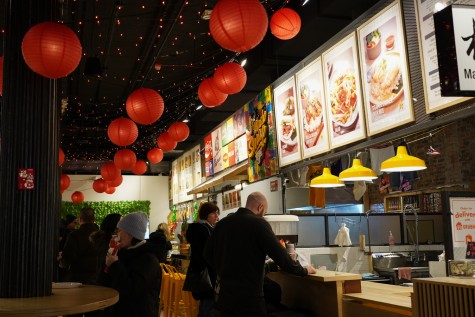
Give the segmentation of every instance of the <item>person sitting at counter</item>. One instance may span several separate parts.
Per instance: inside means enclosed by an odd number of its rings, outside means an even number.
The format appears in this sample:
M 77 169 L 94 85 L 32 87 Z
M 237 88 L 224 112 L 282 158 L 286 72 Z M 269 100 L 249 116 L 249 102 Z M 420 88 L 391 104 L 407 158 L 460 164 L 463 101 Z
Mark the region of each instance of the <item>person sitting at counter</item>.
M 263 288 L 266 256 L 268 255 L 282 270 L 300 276 L 316 273 L 315 269 L 311 266 L 302 267 L 298 262 L 294 262 L 279 242 L 270 225 L 263 217 L 267 213 L 268 202 L 265 196 L 260 192 L 253 192 L 248 197 L 244 208 L 239 208 L 236 213 L 221 220 L 217 224 L 204 250 L 204 256 L 206 261 L 215 268 L 217 275 L 215 290 L 215 306 L 214 317 L 233 316 L 267 316 Z

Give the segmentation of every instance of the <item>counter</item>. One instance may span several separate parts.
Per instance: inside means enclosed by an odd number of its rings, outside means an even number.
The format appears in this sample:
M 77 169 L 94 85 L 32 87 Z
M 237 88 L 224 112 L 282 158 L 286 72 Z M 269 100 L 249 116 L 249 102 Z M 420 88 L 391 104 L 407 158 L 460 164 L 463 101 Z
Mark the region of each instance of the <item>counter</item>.
M 322 270 L 317 270 L 317 274 L 312 274 L 305 277 L 300 277 L 283 272 L 270 272 L 267 276 L 279 284 L 282 290 L 282 295 L 281 302 L 288 307 L 294 309 L 303 309 L 312 313 L 313 316 L 328 316 L 343 317 L 343 311 L 342 300 L 343 294 L 350 293 L 361 293 L 361 275 L 355 274 Z

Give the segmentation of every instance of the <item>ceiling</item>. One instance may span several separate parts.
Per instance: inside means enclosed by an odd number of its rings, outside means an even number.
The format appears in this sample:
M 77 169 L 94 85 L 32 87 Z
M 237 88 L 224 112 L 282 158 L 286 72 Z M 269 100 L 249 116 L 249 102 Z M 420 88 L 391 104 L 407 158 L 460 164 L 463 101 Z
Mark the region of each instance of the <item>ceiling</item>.
M 125 101 L 134 90 L 141 87 L 157 90 L 165 101 L 165 111 L 158 121 L 149 126 L 139 125 L 139 138 L 129 148 L 135 151 L 139 159 L 146 159 L 147 151 L 156 146 L 156 138 L 174 122 L 189 119 L 190 135 L 186 141 L 180 142 L 174 151 L 165 153 L 164 160 L 158 164 L 150 164 L 147 174 L 168 173 L 170 162 L 186 150 L 197 144 L 214 128 L 261 91 L 378 1 L 376 0 L 310 0 L 302 7 L 303 0 L 261 0 L 269 15 L 283 7 L 294 8 L 302 19 L 302 29 L 296 37 L 287 41 L 278 40 L 269 31 L 260 45 L 248 52 L 239 54 L 220 48 L 209 34 L 208 22 L 199 17 L 205 8 L 213 8 L 217 0 L 204 1 L 194 0 L 94 0 L 58 0 L 60 19 L 78 34 L 83 50 L 83 57 L 79 66 L 70 76 L 61 80 L 61 146 L 67 156 L 62 172 L 72 174 L 98 174 L 102 164 L 113 159 L 114 153 L 120 148 L 111 143 L 107 135 L 108 124 L 115 118 L 126 116 Z M 228 97 L 225 103 L 219 107 L 196 109 L 200 104 L 197 94 L 197 87 L 204 78 L 210 77 L 217 66 L 229 61 L 238 61 L 247 57 L 246 69 L 248 80 L 242 92 Z M 94 61 L 100 63 L 99 67 L 90 70 L 85 67 Z M 162 64 L 159 72 L 155 68 L 156 63 Z

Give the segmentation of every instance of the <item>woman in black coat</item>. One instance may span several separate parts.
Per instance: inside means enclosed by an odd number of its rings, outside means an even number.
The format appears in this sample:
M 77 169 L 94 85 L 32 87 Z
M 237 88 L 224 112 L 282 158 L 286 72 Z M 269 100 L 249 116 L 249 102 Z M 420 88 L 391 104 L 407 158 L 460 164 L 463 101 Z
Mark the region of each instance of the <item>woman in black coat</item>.
M 186 232 L 186 240 L 190 243 L 191 255 L 188 271 L 201 272 L 206 267 L 208 268 L 208 272 L 213 286 L 214 287 L 216 276 L 215 272 L 208 267 L 203 257 L 203 250 L 213 230 L 214 226 L 217 222 L 219 218 L 219 208 L 214 204 L 210 202 L 201 203 L 198 213 L 198 220 L 194 223 L 190 224 Z M 210 291 L 202 293 L 192 292 L 193 297 L 200 301 L 198 317 L 205 317 L 212 316 L 212 313 L 214 301 L 214 293 L 212 289 Z

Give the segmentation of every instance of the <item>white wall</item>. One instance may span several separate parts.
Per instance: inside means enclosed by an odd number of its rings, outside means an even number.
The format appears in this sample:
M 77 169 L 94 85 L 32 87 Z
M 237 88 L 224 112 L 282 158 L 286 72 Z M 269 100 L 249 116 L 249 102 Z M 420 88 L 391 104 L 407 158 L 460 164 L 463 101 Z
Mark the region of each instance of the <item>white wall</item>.
M 114 194 L 98 193 L 93 190 L 92 185 L 94 180 L 101 176 L 93 175 L 68 175 L 71 180 L 71 184 L 69 188 L 65 190 L 62 196 L 62 201 L 71 201 L 71 196 L 74 191 L 81 191 L 85 197 L 84 201 L 119 201 L 148 200 L 151 202 L 150 209 L 150 231 L 153 232 L 161 222 L 167 222 L 167 217 L 169 213 L 169 195 L 168 176 L 146 176 L 124 175 L 122 184 L 117 187 Z

